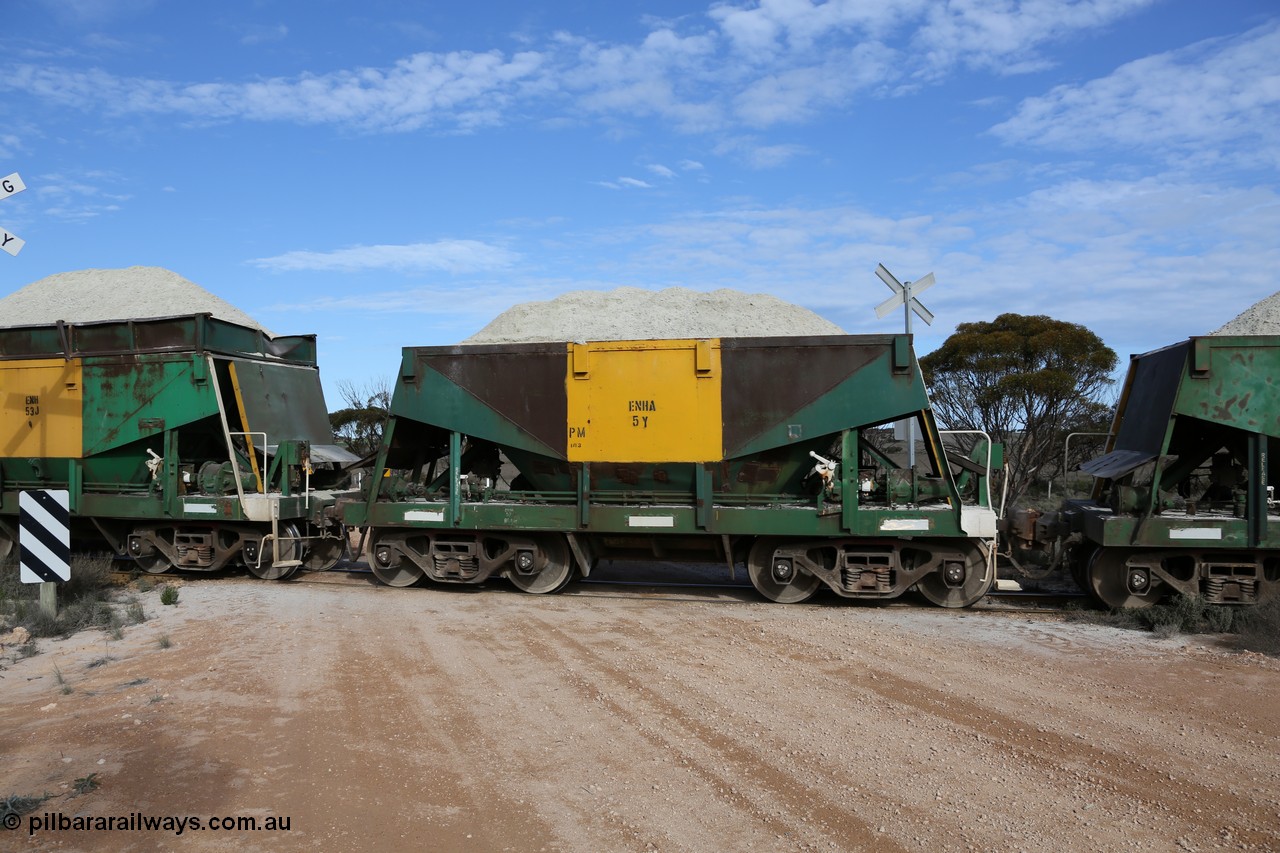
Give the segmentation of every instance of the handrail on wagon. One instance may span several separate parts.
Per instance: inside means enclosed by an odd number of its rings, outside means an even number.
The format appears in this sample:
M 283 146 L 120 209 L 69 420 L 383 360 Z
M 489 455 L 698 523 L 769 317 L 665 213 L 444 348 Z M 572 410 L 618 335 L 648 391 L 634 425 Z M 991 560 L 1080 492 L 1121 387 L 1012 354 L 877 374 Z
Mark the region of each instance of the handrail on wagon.
M 991 496 L 990 480 L 991 474 L 991 464 L 993 448 L 993 443 L 987 431 L 976 429 L 969 430 L 938 430 L 938 435 L 951 435 L 970 434 L 980 436 L 986 440 L 986 458 L 985 475 L 988 480 L 986 492 L 987 494 L 987 508 L 994 512 Z
M 1066 437 L 1064 444 L 1063 462 L 1059 474 L 1064 480 L 1064 489 L 1066 486 L 1065 480 L 1068 473 L 1067 469 L 1069 462 L 1069 445 L 1072 438 L 1078 436 L 1110 436 L 1112 432 L 1090 432 L 1083 431 L 1069 433 Z M 1053 478 L 1050 478 L 1047 493 L 1046 499 L 1051 501 L 1052 495 Z

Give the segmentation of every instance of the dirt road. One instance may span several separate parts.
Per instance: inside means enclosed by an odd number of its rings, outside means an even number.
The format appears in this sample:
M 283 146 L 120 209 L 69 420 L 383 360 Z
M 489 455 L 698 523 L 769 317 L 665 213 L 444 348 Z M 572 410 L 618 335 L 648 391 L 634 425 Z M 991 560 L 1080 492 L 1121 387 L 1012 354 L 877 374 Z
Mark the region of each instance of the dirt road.
M 177 607 L 162 607 L 154 590 L 143 597 L 152 619 L 111 643 L 99 631 L 44 645 L 45 652 L 0 672 L 0 794 L 54 794 L 15 831 L 0 830 L 0 849 L 213 849 L 231 843 L 246 849 L 547 851 L 1280 849 L 1280 668 L 1275 660 L 1217 650 L 1200 637 L 1168 640 L 1038 616 L 859 606 L 832 601 L 793 607 L 765 604 L 745 590 L 652 591 L 574 585 L 565 596 L 526 597 L 496 582 L 483 589 L 389 589 L 337 575 L 281 584 L 230 578 L 185 583 Z M 288 818 L 288 831 L 204 830 L 28 831 L 30 818 L 133 816 Z M 98 788 L 73 797 L 74 781 L 93 773 Z

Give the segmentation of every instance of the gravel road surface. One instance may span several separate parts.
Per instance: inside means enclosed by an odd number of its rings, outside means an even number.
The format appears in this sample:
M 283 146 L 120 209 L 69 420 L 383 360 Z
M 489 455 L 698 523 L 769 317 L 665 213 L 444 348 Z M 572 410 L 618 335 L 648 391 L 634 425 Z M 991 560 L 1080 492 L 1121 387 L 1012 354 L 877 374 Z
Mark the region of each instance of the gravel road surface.
M 1273 659 L 1224 651 L 1203 637 L 1169 639 L 1064 621 L 1058 616 L 852 605 L 831 598 L 793 607 L 762 603 L 750 591 L 730 588 L 666 589 L 572 585 L 564 596 L 527 597 L 496 581 L 482 588 L 389 589 L 372 585 L 366 577 L 331 574 L 281 584 L 233 578 L 188 580 L 175 607 L 160 606 L 157 590 L 142 595 L 150 620 L 112 642 L 96 631 L 42 644 L 42 655 L 8 664 L 0 678 L 0 795 L 53 794 L 13 832 L 0 831 L 0 849 L 160 849 L 573 851 L 974 850 L 1280 850 L 1280 666 Z M 130 815 L 289 818 L 289 831 L 29 831 L 28 820 L 47 814 L 86 817 Z M 74 782 L 93 773 L 99 787 L 74 797 Z

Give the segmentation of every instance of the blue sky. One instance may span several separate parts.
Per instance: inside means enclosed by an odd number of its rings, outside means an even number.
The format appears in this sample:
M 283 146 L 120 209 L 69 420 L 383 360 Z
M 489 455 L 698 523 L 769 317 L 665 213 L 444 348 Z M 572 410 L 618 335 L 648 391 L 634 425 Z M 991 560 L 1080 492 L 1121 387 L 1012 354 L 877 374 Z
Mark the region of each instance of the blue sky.
M 0 255 L 0 296 L 52 273 L 91 267 L 165 266 L 202 285 L 281 333 L 318 333 L 325 387 L 393 376 L 401 346 L 458 342 L 510 305 L 582 288 L 685 286 L 767 292 L 811 308 L 852 333 L 898 331 L 901 314 L 877 321 L 872 308 L 890 294 L 872 273 L 879 262 L 906 280 L 934 271 L 938 284 L 921 298 L 938 317 L 931 328 L 916 322 L 918 351 L 935 349 L 959 322 L 993 319 L 999 312 L 1040 313 L 1088 325 L 1123 357 L 1212 330 L 1276 289 L 1280 257 L 1280 9 L 1273 0 L 732 0 L 728 2 L 404 2 L 104 0 L 5 0 L 0 174 L 18 171 L 29 189 L 0 203 L 0 224 L 28 242 L 18 258 Z

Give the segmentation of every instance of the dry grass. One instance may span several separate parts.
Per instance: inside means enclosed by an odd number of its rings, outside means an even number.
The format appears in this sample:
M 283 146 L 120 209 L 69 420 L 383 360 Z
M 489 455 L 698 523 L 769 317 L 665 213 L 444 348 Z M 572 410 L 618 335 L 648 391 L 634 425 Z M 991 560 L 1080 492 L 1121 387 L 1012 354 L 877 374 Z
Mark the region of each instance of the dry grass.
M 98 628 L 118 634 L 125 620 L 112 604 L 114 592 L 112 559 L 108 556 L 73 556 L 71 567 L 71 580 L 58 585 L 58 615 L 49 617 L 39 606 L 39 585 L 21 583 L 16 560 L 10 559 L 0 565 L 0 632 L 23 626 L 35 637 L 65 637 L 88 628 Z
M 1236 643 L 1238 648 L 1280 657 L 1280 596 L 1268 602 L 1241 612 L 1237 618 L 1237 630 Z
M 1200 597 L 1177 596 L 1167 603 L 1154 605 L 1147 608 L 1122 610 L 1068 609 L 1073 620 L 1129 629 L 1150 631 L 1158 637 L 1168 638 L 1184 634 L 1230 634 L 1237 648 L 1280 657 L 1280 597 L 1262 605 L 1243 607 L 1206 604 Z

